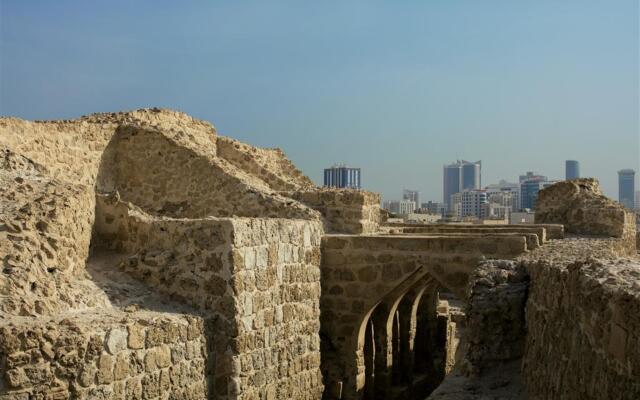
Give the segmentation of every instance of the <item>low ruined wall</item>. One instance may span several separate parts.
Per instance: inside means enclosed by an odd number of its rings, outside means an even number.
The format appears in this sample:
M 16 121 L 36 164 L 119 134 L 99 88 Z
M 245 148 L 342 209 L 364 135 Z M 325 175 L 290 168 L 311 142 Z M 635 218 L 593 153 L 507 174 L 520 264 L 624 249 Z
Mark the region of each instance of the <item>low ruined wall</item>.
M 529 262 L 527 266 L 532 279 L 526 311 L 527 339 L 522 373 L 531 399 L 640 399 L 640 290 L 637 285 L 640 280 L 640 265 L 634 262 L 621 260 L 606 262 L 591 261 L 577 262 L 566 266 L 545 262 Z
M 507 225 L 494 227 L 466 225 L 428 225 L 412 226 L 409 224 L 389 224 L 388 227 L 391 233 L 437 234 L 512 234 L 516 233 L 524 234 L 528 233 L 537 235 L 539 244 L 546 242 L 549 239 L 561 238 L 563 236 L 557 237 L 557 232 L 550 236 L 549 231 L 553 229 L 548 226 L 525 226 Z
M 211 332 L 206 331 L 203 318 L 176 314 L 147 313 L 102 315 L 95 317 L 79 316 L 41 320 L 36 323 L 24 321 L 0 327 L 0 397 L 5 400 L 48 399 L 166 399 L 168 394 L 172 398 L 202 400 L 208 392 L 207 368 L 205 359 L 207 340 L 211 340 Z
M 320 237 L 322 230 L 319 222 L 299 220 L 269 219 L 226 219 L 178 220 L 153 218 L 127 206 L 113 197 L 99 197 L 96 218 L 97 236 L 113 248 L 131 255 L 122 266 L 125 271 L 175 299 L 186 303 L 215 318 L 214 328 L 216 333 L 211 356 L 216 359 L 213 370 L 215 398 L 277 398 L 320 399 L 323 387 L 320 369 Z
M 321 213 L 325 226 L 325 231 L 334 233 L 367 234 L 377 232 L 380 222 L 380 195 L 375 193 L 356 190 L 319 188 L 314 190 L 306 190 L 282 193 L 286 196 L 297 200 Z
M 529 282 L 529 277 L 525 267 L 521 262 L 508 260 L 489 260 L 481 263 L 470 278 L 469 293 L 466 310 L 466 339 L 468 344 L 465 367 L 468 373 L 477 374 L 500 363 L 520 358 L 523 354 L 526 334 L 525 323 L 525 307 Z
M 536 201 L 535 223 L 556 223 L 563 224 L 567 233 L 604 236 L 619 238 L 624 241 L 628 254 L 635 254 L 635 240 L 636 230 L 634 214 L 618 203 L 604 196 L 601 191 L 597 180 L 588 178 L 560 182 L 541 190 Z
M 131 126 L 162 130 L 163 134 L 174 142 L 208 157 L 215 157 L 216 147 L 216 130 L 210 123 L 193 118 L 183 113 L 168 110 L 152 109 L 143 109 L 127 112 L 94 114 L 75 120 L 47 121 L 30 122 L 14 118 L 0 118 L 0 146 L 5 146 L 47 167 L 47 174 L 61 180 L 94 186 L 102 154 L 119 126 Z
M 261 181 L 223 161 L 200 154 L 192 149 L 179 145 L 159 131 L 131 126 L 119 128 L 104 153 L 97 180 L 97 191 L 102 192 L 119 192 L 123 200 L 131 202 L 140 207 L 150 214 L 178 218 L 203 218 L 209 216 L 227 217 L 232 216 L 299 218 L 311 219 L 320 217 L 316 213 L 296 202 L 291 201 L 275 194 Z

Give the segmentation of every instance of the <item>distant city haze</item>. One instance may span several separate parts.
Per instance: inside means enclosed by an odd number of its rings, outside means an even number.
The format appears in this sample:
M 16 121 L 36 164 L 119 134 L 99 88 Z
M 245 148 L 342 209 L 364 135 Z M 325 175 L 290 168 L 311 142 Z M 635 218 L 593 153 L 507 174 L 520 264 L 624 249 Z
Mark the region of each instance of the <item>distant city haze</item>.
M 400 199 L 404 188 L 420 190 L 420 201 L 443 201 L 443 166 L 457 159 L 482 160 L 482 186 L 504 180 L 517 183 L 519 175 L 531 170 L 556 180 L 565 178 L 565 160 L 578 160 L 582 177 L 598 177 L 607 195 L 618 198 L 617 170 L 629 168 L 639 171 L 639 1 L 551 1 L 514 2 L 469 0 L 432 2 L 231 2 L 110 1 L 106 2 L 54 1 L 3 1 L 0 5 L 0 114 L 29 119 L 74 118 L 84 114 L 155 106 L 181 110 L 214 123 L 220 134 L 265 147 L 280 147 L 315 182 L 322 185 L 323 169 L 340 162 L 362 169 L 362 188 L 383 193 L 383 199 Z

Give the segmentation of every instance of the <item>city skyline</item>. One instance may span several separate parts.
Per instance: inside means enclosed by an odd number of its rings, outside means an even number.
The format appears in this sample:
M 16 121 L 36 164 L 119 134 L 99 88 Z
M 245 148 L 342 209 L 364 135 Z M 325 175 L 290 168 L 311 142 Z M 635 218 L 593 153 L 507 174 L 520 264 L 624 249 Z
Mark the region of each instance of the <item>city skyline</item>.
M 500 182 L 513 183 L 517 184 L 527 173 L 531 173 L 535 176 L 540 176 L 546 178 L 543 180 L 554 181 L 558 181 L 565 180 L 566 167 L 565 160 L 562 166 L 562 176 L 551 176 L 538 169 L 523 171 L 515 174 L 516 177 L 512 179 L 502 178 L 491 181 L 486 181 L 483 177 L 481 187 L 483 189 L 489 186 L 499 184 Z M 600 183 L 605 195 L 617 201 L 619 197 L 619 188 L 618 171 L 613 172 L 616 176 L 615 186 L 613 190 L 605 190 L 604 186 L 599 178 L 594 176 L 587 176 L 582 173 L 582 163 L 579 167 L 580 178 L 596 178 Z M 396 200 L 404 197 L 397 194 L 402 192 L 407 185 L 399 184 L 397 193 L 391 193 L 387 196 L 381 194 L 382 200 Z M 426 195 L 424 190 L 418 190 L 422 202 L 433 201 L 439 202 L 443 201 L 442 194 L 439 197 Z M 640 187 L 638 183 L 640 176 L 636 175 L 634 179 L 635 187 Z M 622 170 L 631 169 L 635 170 L 635 168 L 621 168 Z M 580 162 L 580 160 L 568 160 L 571 161 L 576 161 Z M 483 176 L 485 172 L 483 168 L 482 172 Z M 428 192 L 436 192 L 436 190 L 432 190 Z M 364 186 L 363 189 L 368 190 Z
M 640 170 L 638 79 L 638 1 L 605 2 L 572 0 L 564 2 L 540 1 L 529 4 L 475 1 L 403 3 L 292 4 L 288 2 L 190 4 L 116 1 L 92 5 L 68 1 L 50 2 L 2 2 L 0 15 L 0 114 L 30 119 L 72 118 L 98 111 L 113 111 L 155 106 L 180 110 L 213 123 L 221 134 L 264 147 L 280 147 L 316 184 L 322 184 L 322 169 L 335 160 L 344 160 L 363 169 L 365 189 L 390 197 L 405 187 L 420 189 L 425 200 L 442 198 L 441 167 L 453 159 L 483 159 L 483 185 L 505 179 L 513 182 L 521 172 L 536 170 L 552 179 L 563 179 L 565 159 L 580 160 L 582 177 L 598 177 L 607 196 L 617 198 L 617 170 L 628 168 Z

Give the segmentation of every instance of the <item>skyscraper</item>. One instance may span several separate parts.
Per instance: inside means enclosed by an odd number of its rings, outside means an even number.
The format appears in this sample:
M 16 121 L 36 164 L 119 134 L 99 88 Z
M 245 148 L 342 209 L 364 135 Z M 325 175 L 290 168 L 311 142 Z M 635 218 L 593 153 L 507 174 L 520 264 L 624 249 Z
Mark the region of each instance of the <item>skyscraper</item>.
M 535 205 L 538 195 L 539 191 L 551 185 L 556 182 L 540 179 L 547 177 L 538 176 L 521 182 L 520 187 L 520 193 L 521 209 L 535 209 Z
M 626 207 L 630 209 L 634 208 L 635 177 L 635 171 L 632 169 L 623 169 L 618 171 L 619 193 L 619 202 Z
M 481 183 L 481 161 L 474 162 L 470 162 L 463 160 L 457 160 L 456 162 L 443 167 L 443 201 L 448 205 L 450 210 L 452 209 L 452 201 L 451 196 L 466 189 L 480 189 Z
M 521 205 L 520 196 L 520 183 L 512 183 L 502 180 L 497 184 L 491 184 L 486 186 L 487 193 L 490 195 L 493 194 L 499 194 L 506 198 L 507 197 L 511 197 L 511 203 L 509 206 L 511 207 L 511 211 L 516 211 L 520 210 Z
M 335 165 L 330 168 L 324 169 L 324 186 L 327 187 L 361 189 L 361 168 L 351 168 L 345 165 Z
M 462 184 L 461 190 L 470 189 L 480 189 L 481 185 L 481 161 L 473 162 L 469 162 L 462 160 L 461 170 L 462 178 L 461 180 Z
M 474 216 L 478 218 L 485 218 L 484 212 L 485 210 L 484 205 L 487 203 L 488 199 L 486 190 L 472 189 L 465 189 L 460 194 L 459 198 L 461 203 L 459 207 L 460 209 L 460 217 Z
M 416 208 L 420 206 L 419 198 L 420 196 L 420 192 L 416 190 L 404 189 L 403 192 L 403 197 L 402 195 L 403 200 L 413 201 L 416 205 Z
M 453 205 L 451 196 L 456 193 L 460 192 L 461 184 L 461 172 L 460 168 L 458 164 L 453 164 L 449 165 L 445 165 L 443 169 L 443 202 L 447 205 L 449 210 L 453 209 L 452 205 Z
M 522 175 L 519 176 L 519 183 L 522 183 L 528 180 L 535 180 L 546 181 L 549 179 L 545 176 L 541 175 L 539 175 L 531 171 L 527 171 L 526 174 Z
M 579 162 L 575 160 L 566 160 L 565 165 L 565 179 L 568 180 L 580 178 L 580 175 Z

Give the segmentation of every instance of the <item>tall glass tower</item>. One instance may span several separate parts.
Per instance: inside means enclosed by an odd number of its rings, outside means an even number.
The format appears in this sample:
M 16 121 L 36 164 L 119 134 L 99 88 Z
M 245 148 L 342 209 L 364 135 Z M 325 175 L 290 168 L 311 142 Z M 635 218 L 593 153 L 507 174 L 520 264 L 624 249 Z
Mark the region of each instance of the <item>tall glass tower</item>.
M 361 189 L 361 168 L 352 168 L 345 165 L 335 165 L 330 168 L 324 169 L 324 186 L 327 187 Z
M 635 177 L 635 171 L 632 169 L 623 169 L 618 172 L 619 196 L 619 202 L 627 208 L 632 209 L 634 208 Z
M 471 162 L 463 160 L 457 160 L 456 162 L 443 167 L 443 202 L 447 204 L 450 211 L 452 208 L 452 195 L 461 192 L 466 189 L 480 189 L 481 185 L 481 161 Z
M 575 160 L 566 160 L 565 165 L 565 179 L 568 180 L 580 178 L 580 175 L 579 162 Z

